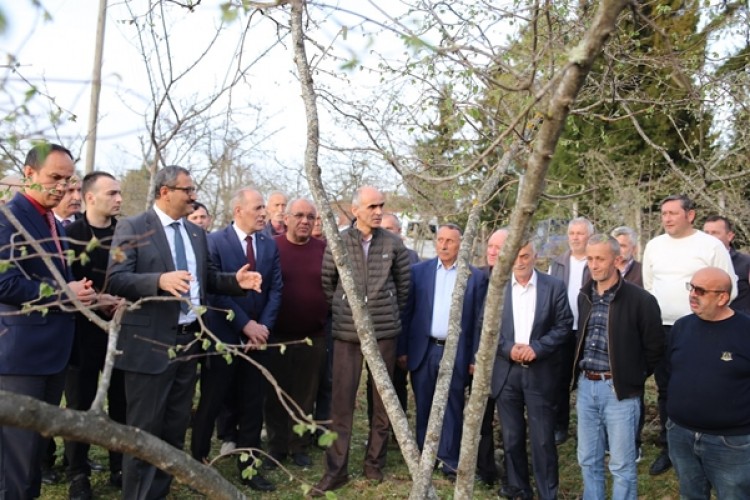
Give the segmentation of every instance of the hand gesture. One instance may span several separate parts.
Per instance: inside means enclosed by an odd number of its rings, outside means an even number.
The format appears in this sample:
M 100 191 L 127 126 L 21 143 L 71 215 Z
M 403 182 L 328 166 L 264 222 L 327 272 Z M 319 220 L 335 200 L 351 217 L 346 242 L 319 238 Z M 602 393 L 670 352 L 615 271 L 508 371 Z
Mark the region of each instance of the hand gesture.
M 241 287 L 246 290 L 253 290 L 259 293 L 261 292 L 262 277 L 260 273 L 254 272 L 249 270 L 250 266 L 248 263 L 236 272 L 236 279 Z
M 190 291 L 190 282 L 194 279 L 189 272 L 184 270 L 178 270 L 176 271 L 168 272 L 164 273 L 159 276 L 158 284 L 158 288 L 176 297 L 181 297 Z
M 80 301 L 85 305 L 90 305 L 96 300 L 96 292 L 90 279 L 82 278 L 81 280 L 68 282 L 68 285 Z

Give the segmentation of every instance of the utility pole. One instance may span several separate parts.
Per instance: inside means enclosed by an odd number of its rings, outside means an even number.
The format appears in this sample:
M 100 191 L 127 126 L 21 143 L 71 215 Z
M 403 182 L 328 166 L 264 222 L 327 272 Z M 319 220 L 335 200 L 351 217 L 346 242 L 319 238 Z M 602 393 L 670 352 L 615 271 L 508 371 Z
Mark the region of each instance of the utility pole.
M 101 78 L 102 60 L 106 19 L 107 0 L 100 0 L 98 15 L 94 63 L 92 77 L 92 83 L 90 100 L 89 121 L 89 130 L 87 138 L 85 173 L 89 173 L 94 170 L 99 110 L 99 105 L 101 89 Z

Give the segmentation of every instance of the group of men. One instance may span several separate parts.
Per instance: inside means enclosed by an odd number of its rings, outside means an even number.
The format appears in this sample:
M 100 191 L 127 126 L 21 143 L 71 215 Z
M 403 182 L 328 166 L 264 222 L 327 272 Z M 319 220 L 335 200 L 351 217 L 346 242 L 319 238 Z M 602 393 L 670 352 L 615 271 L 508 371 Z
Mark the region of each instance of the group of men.
M 92 404 L 107 350 L 107 336 L 70 304 L 74 299 L 108 320 L 116 308 L 138 303 L 124 312 L 108 398 L 110 417 L 155 435 L 176 448 L 183 448 L 199 371 L 200 398 L 192 420 L 191 455 L 201 462 L 209 458 L 214 427 L 225 442 L 221 452 L 261 449 L 261 428 L 267 430 L 267 451 L 262 470 L 274 469 L 288 459 L 301 468 L 311 465 L 309 439 L 293 431 L 295 423 L 311 414 L 328 421 L 337 438 L 325 453 L 325 472 L 312 492 L 317 495 L 340 488 L 349 481 L 349 451 L 363 356 L 352 310 L 331 250 L 320 235 L 320 218 L 312 202 L 273 192 L 268 199 L 251 187 L 239 190 L 230 201 L 232 223 L 213 232 L 207 208 L 198 202 L 190 171 L 176 165 L 161 169 L 154 178 L 154 207 L 138 215 L 117 220 L 122 199 L 117 179 L 98 170 L 75 182 L 73 157 L 65 147 L 40 143 L 27 154 L 22 189 L 6 206 L 22 228 L 0 215 L 1 258 L 14 263 L 0 275 L 0 389 L 59 405 L 64 390 L 69 409 L 87 410 Z M 741 335 L 748 326 L 750 258 L 730 248 L 734 234 L 728 218 L 709 216 L 702 231 L 694 229 L 695 209 L 688 197 L 672 195 L 660 204 L 664 233 L 647 243 L 642 264 L 633 259 L 638 243 L 635 231 L 622 226 L 607 234 L 594 234 L 593 224 L 585 218 L 572 219 L 568 228 L 569 251 L 553 261 L 548 274 L 536 270 L 537 251 L 534 241 L 526 240 L 516 255 L 507 285 L 487 419 L 491 425 L 495 407 L 501 424 L 506 472 L 499 495 L 508 498 L 534 498 L 526 443 L 529 438 L 536 496 L 544 500 L 558 497 L 558 445 L 569 438 L 570 390 L 576 389 L 578 457 L 584 481 L 584 498 L 605 498 L 605 462 L 612 474 L 613 498 L 636 498 L 645 379 L 656 374 L 664 451 L 649 470 L 656 475 L 675 465 L 683 496 L 707 499 L 712 487 L 722 499 L 750 490 L 746 445 L 750 437 L 747 392 L 750 376 L 750 345 Z M 372 186 L 358 188 L 351 205 L 353 223 L 341 232 L 354 283 L 368 307 L 378 349 L 405 406 L 406 372 L 415 396 L 417 445 L 423 447 L 439 367 L 448 338 L 450 305 L 456 285 L 462 228 L 448 222 L 436 228 L 436 258 L 422 262 L 403 245 L 398 218 L 384 210 L 385 195 Z M 441 473 L 452 480 L 458 465 L 466 389 L 473 371 L 489 278 L 509 232 L 503 228 L 489 237 L 486 268 L 471 267 L 463 298 L 457 349 L 438 452 Z M 0 427 L 0 498 L 38 498 L 49 443 L 31 431 Z M 138 458 L 111 453 L 110 483 L 123 488 L 123 498 L 166 498 L 172 476 Z M 373 389 L 363 474 L 372 481 L 382 481 L 391 429 L 379 391 Z M 87 444 L 65 442 L 70 499 L 92 498 Z M 488 484 L 496 480 L 490 432 L 483 432 L 478 471 Z M 275 485 L 258 472 L 239 475 L 244 484 L 257 491 L 274 491 Z M 60 283 L 29 240 L 35 241 L 67 283 Z M 227 363 L 226 346 L 238 346 L 237 359 Z M 237 453 L 239 471 L 253 464 Z M 267 368 L 277 382 L 272 387 L 261 372 Z M 39 295 L 43 283 L 54 293 Z

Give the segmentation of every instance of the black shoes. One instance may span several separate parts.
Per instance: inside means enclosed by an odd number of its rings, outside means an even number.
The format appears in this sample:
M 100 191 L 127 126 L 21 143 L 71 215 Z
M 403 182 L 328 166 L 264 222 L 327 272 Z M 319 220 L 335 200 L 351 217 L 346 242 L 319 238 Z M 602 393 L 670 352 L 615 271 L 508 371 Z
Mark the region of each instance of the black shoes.
M 555 444 L 559 446 L 566 442 L 568 438 L 568 432 L 565 430 L 556 430 L 554 433 Z
M 118 489 L 122 489 L 123 482 L 123 478 L 122 471 L 115 471 L 110 473 L 109 482 L 110 485 Z
M 60 477 L 58 473 L 54 470 L 50 468 L 43 468 L 41 474 L 42 479 L 42 483 L 46 485 L 50 485 L 58 483 L 60 481 Z
M 312 465 L 312 461 L 308 454 L 303 452 L 293 453 L 291 456 L 293 462 L 296 466 L 303 467 L 308 467 Z
M 271 492 L 276 490 L 275 485 L 266 479 L 260 474 L 257 474 L 251 478 L 242 478 L 242 484 L 249 487 L 254 490 L 264 492 Z
M 311 493 L 311 496 L 316 497 L 324 496 L 326 491 L 332 491 L 338 489 L 342 487 L 348 483 L 348 477 L 335 478 L 325 475 L 315 487 Z
M 672 463 L 667 451 L 664 449 L 652 464 L 649 469 L 649 474 L 653 476 L 659 475 L 664 473 L 672 467 Z
M 69 500 L 91 500 L 93 497 L 91 487 L 88 476 L 85 474 L 79 474 L 73 478 L 70 484 L 68 496 Z

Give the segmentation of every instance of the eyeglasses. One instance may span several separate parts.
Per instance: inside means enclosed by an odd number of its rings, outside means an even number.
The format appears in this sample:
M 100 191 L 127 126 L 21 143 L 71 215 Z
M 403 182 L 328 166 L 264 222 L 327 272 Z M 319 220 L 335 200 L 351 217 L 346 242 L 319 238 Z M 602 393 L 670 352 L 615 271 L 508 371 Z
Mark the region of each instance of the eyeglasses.
M 316 220 L 316 216 L 312 214 L 299 213 L 295 213 L 291 215 L 297 220 L 300 221 L 304 219 L 311 222 Z
M 718 293 L 716 294 L 725 293 L 729 293 L 725 290 L 711 290 L 696 286 L 690 282 L 686 282 L 685 285 L 687 291 L 695 293 L 696 296 L 703 296 L 707 293 Z
M 186 187 L 167 186 L 168 189 L 173 190 L 177 190 L 182 191 L 189 195 L 193 195 L 197 192 L 197 188 L 193 186 L 187 187 Z

